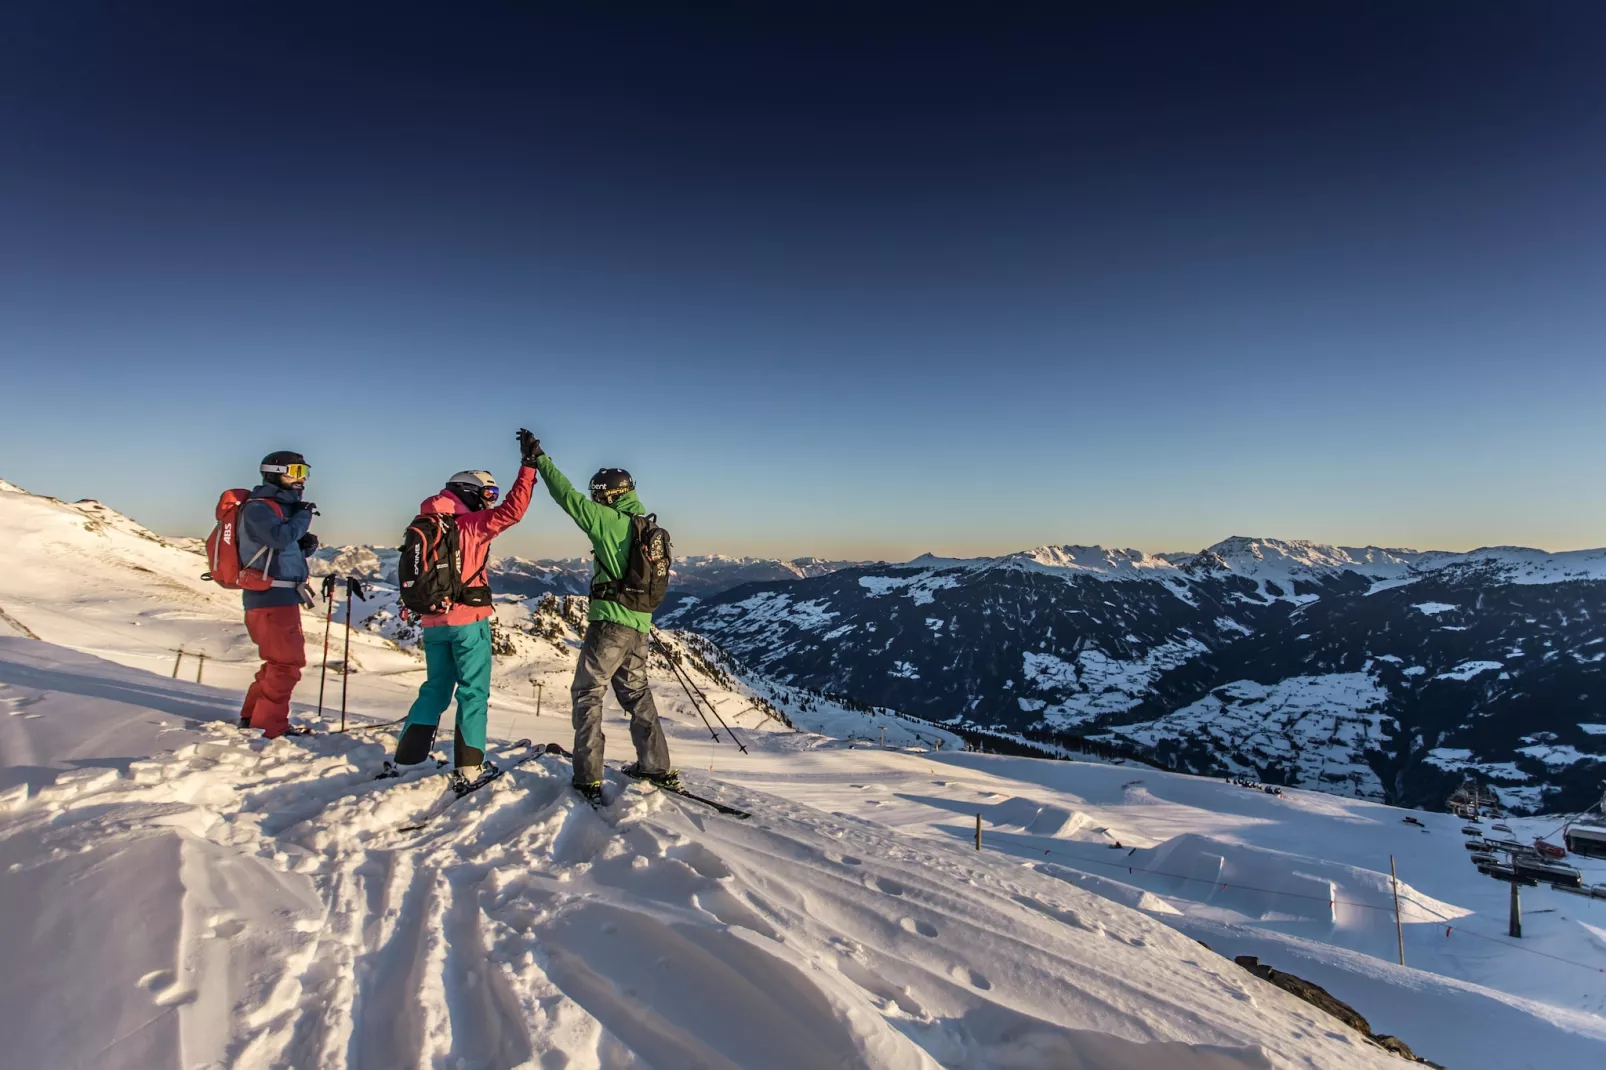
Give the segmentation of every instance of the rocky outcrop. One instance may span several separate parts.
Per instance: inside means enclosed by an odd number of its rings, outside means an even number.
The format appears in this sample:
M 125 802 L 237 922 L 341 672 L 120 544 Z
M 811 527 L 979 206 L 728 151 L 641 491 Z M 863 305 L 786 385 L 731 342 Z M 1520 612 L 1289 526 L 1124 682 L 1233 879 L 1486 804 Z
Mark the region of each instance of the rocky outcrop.
M 1445 1070 L 1441 1065 L 1417 1056 L 1405 1042 L 1394 1036 L 1374 1033 L 1364 1016 L 1320 986 L 1295 976 L 1262 964 L 1256 956 L 1240 955 L 1234 959 L 1235 963 L 1267 982 L 1307 1002 L 1349 1026 L 1379 1046 L 1403 1058 L 1425 1065 Z

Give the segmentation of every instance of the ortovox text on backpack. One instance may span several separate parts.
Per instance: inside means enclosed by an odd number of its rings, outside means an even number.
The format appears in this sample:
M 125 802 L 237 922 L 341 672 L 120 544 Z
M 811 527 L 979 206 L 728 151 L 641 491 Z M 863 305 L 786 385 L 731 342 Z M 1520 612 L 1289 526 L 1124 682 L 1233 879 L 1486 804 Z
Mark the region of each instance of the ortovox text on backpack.
M 452 514 L 420 514 L 405 531 L 398 568 L 401 600 L 405 608 L 419 616 L 445 613 L 455 605 L 488 606 L 492 603 L 490 587 L 485 583 L 465 583 L 462 573 L 463 556 L 459 528 Z M 484 580 L 484 569 L 473 580 Z
M 201 578 L 213 581 L 225 588 L 233 590 L 263 591 L 278 586 L 295 586 L 287 581 L 274 581 L 267 575 L 273 552 L 264 546 L 249 561 L 241 562 L 239 549 L 240 531 L 240 515 L 245 505 L 251 501 L 249 489 L 235 488 L 226 491 L 220 496 L 215 512 L 216 525 L 206 541 L 209 570 Z M 282 507 L 276 499 L 257 499 L 272 508 L 282 520 L 284 515 Z
M 594 581 L 590 594 L 591 598 L 614 602 L 633 612 L 651 613 L 657 609 L 666 596 L 672 559 L 671 537 L 668 532 L 657 524 L 656 514 L 631 515 L 631 534 L 623 578 Z

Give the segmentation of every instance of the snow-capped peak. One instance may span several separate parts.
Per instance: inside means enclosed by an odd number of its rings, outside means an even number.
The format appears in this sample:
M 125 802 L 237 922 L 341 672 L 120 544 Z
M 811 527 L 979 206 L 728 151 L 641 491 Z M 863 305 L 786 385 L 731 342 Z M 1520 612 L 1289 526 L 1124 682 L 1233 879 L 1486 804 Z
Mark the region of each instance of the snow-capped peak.
M 1350 570 L 1376 580 L 1400 578 L 1425 556 L 1416 550 L 1376 547 L 1343 547 L 1302 540 L 1285 540 L 1234 536 L 1213 545 L 1180 565 L 1190 572 L 1228 572 L 1256 580 L 1308 578 Z
M 1106 548 L 1095 545 L 1043 545 L 1031 550 L 1005 556 L 993 563 L 999 567 L 1034 568 L 1049 572 L 1084 573 L 1109 579 L 1150 577 L 1175 572 L 1175 566 L 1161 558 L 1133 549 Z

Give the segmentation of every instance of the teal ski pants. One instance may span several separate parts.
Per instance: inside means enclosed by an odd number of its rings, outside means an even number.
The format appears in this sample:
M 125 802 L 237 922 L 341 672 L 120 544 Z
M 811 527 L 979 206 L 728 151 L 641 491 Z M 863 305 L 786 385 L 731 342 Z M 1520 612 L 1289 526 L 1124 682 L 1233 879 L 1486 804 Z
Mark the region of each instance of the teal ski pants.
M 478 765 L 483 759 L 487 728 L 488 702 L 492 662 L 490 620 L 468 624 L 422 628 L 427 677 L 410 709 L 403 738 L 433 737 L 442 715 L 451 703 L 455 691 L 457 701 L 455 765 Z

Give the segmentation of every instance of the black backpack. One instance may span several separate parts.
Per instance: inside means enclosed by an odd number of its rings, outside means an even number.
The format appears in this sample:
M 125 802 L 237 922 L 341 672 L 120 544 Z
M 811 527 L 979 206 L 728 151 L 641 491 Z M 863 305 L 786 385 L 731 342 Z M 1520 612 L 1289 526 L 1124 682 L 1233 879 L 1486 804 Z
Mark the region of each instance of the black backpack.
M 593 582 L 590 598 L 615 602 L 629 611 L 651 613 L 661 605 L 667 593 L 672 556 L 671 538 L 668 532 L 657 524 L 656 514 L 631 515 L 631 536 L 627 556 L 625 574 L 622 578 Z
M 489 583 L 465 583 L 461 573 L 463 563 L 460 535 L 455 518 L 449 514 L 421 514 L 406 528 L 397 570 L 402 604 L 417 616 L 444 613 L 454 605 L 489 606 L 492 602 Z M 473 579 L 484 581 L 483 568 Z

